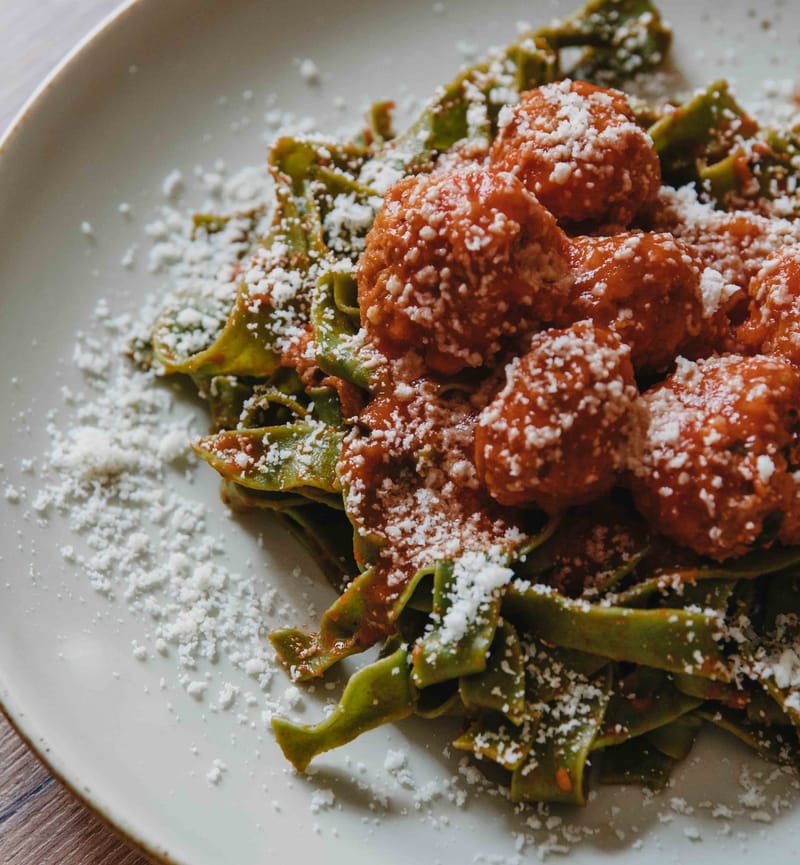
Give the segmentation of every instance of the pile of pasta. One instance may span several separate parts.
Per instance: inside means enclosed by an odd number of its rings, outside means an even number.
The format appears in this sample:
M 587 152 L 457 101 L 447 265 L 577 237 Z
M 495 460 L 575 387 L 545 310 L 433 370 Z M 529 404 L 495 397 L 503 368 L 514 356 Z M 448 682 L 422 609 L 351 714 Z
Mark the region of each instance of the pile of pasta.
M 377 104 L 357 141 L 280 138 L 269 154 L 276 192 L 272 210 L 194 220 L 203 240 L 236 245 L 238 260 L 213 286 L 168 297 L 152 338 L 153 357 L 167 371 L 191 376 L 210 408 L 213 429 L 194 449 L 223 476 L 223 496 L 233 507 L 269 509 L 309 547 L 339 594 L 314 633 L 282 628 L 270 639 L 295 681 L 314 680 L 345 658 L 379 644 L 379 658 L 353 673 L 336 708 L 314 727 L 274 718 L 276 740 L 296 769 L 373 727 L 409 716 L 463 718 L 455 747 L 506 769 L 511 799 L 584 803 L 590 763 L 601 781 L 662 785 L 706 722 L 724 728 L 775 761 L 797 764 L 800 713 L 800 229 L 795 227 L 797 141 L 757 126 L 719 82 L 682 105 L 649 106 L 618 88 L 664 61 L 671 38 L 656 9 L 646 0 L 596 0 L 570 18 L 529 34 L 443 87 L 407 133 L 393 134 L 390 103 Z M 565 50 L 578 47 L 579 61 L 564 69 Z

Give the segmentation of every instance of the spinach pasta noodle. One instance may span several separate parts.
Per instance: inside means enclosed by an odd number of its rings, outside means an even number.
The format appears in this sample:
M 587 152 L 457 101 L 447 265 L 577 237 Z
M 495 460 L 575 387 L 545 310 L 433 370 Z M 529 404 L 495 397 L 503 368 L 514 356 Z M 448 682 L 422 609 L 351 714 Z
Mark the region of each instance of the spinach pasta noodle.
M 310 548 L 338 595 L 313 633 L 282 628 L 270 639 L 294 681 L 314 680 L 345 658 L 379 645 L 378 659 L 353 673 L 335 710 L 314 726 L 273 719 L 277 742 L 296 769 L 372 728 L 415 714 L 430 719 L 446 714 L 463 720 L 453 746 L 505 770 L 512 800 L 585 803 L 590 772 L 601 781 L 663 785 L 707 723 L 724 729 L 779 763 L 797 765 L 800 715 L 800 661 L 795 650 L 800 612 L 800 419 L 800 232 L 795 229 L 797 135 L 763 128 L 739 106 L 723 81 L 685 102 L 650 104 L 624 94 L 625 83 L 665 62 L 672 35 L 649 0 L 594 0 L 570 18 L 529 33 L 443 86 L 406 133 L 394 134 L 390 103 L 376 104 L 355 141 L 281 138 L 269 153 L 276 198 L 270 212 L 195 217 L 195 230 L 210 235 L 237 220 L 240 261 L 226 285 L 169 298 L 152 335 L 152 359 L 170 373 L 190 376 L 210 407 L 211 433 L 194 444 L 197 454 L 221 474 L 225 501 L 237 509 L 270 509 Z

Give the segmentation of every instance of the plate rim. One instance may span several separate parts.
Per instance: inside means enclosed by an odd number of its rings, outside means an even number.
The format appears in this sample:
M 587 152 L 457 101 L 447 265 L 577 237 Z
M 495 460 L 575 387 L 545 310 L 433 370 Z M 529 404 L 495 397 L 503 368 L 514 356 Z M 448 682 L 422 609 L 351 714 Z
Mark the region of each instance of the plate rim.
M 159 850 L 126 822 L 125 818 L 110 807 L 80 789 L 78 780 L 71 777 L 69 768 L 61 763 L 58 756 L 35 730 L 35 721 L 30 720 L 23 706 L 18 703 L 9 689 L 2 687 L 0 691 L 0 713 L 8 722 L 11 728 L 33 755 L 63 787 L 104 825 L 118 836 L 134 850 L 161 865 L 184 865 L 164 850 Z M 133 11 L 149 5 L 148 0 L 122 0 L 111 11 L 103 16 L 50 70 L 16 112 L 0 137 L 0 167 L 12 144 L 27 125 L 29 118 L 43 107 L 44 103 L 58 88 L 62 79 L 117 27 L 125 25 L 125 21 Z M 2 661 L 0 657 L 0 674 L 2 674 Z

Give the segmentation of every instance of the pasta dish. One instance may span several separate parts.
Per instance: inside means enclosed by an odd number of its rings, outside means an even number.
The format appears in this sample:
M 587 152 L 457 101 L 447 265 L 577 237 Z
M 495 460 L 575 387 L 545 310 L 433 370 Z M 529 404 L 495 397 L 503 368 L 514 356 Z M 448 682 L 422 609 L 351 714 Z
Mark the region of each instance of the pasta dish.
M 763 128 L 741 108 L 723 81 L 687 100 L 650 103 L 624 91 L 665 62 L 672 35 L 650 0 L 594 0 L 572 17 L 528 33 L 440 88 L 410 129 L 394 133 L 391 102 L 374 105 L 362 134 L 346 142 L 314 136 L 278 139 L 268 155 L 276 192 L 273 208 L 225 216 L 198 214 L 194 231 L 235 248 L 237 262 L 216 285 L 169 296 L 151 338 L 153 363 L 191 378 L 208 404 L 212 430 L 194 448 L 222 477 L 224 499 L 234 508 L 274 511 L 312 551 L 338 595 L 313 633 L 283 628 L 270 637 L 294 681 L 313 681 L 345 658 L 378 648 L 351 677 L 335 710 L 315 726 L 273 719 L 278 744 L 296 769 L 369 729 L 412 715 L 463 719 L 453 746 L 505 771 L 513 801 L 585 802 L 590 763 L 599 782 L 663 785 L 705 724 L 721 727 L 780 764 L 797 765 L 800 715 L 800 260 L 798 133 Z

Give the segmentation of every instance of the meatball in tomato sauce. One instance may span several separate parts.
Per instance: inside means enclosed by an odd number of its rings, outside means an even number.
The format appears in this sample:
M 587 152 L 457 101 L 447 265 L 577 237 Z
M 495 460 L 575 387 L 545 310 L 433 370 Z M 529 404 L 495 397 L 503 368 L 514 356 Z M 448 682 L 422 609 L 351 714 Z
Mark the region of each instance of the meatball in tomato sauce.
M 742 345 L 759 353 L 783 357 L 796 367 L 800 367 L 800 246 L 791 246 L 769 258 L 750 284 L 749 291 L 752 301 L 748 319 L 739 329 L 737 336 Z
M 637 373 L 651 374 L 665 371 L 671 366 L 680 346 L 690 337 L 699 334 L 702 325 L 703 311 L 700 296 L 700 267 L 689 248 L 666 233 L 625 232 L 611 237 L 576 237 L 571 242 L 570 259 L 575 279 L 568 302 L 556 321 L 563 326 L 575 320 L 588 319 L 615 332 L 631 349 L 631 360 Z
M 480 416 L 476 432 L 476 460 L 478 471 L 493 497 L 504 505 L 533 505 L 550 512 L 591 501 L 613 487 L 622 458 L 629 414 L 637 395 L 628 349 L 614 333 L 585 321 L 560 330 L 552 329 L 533 336 L 529 352 L 508 365 L 506 385 Z
M 503 339 L 518 333 L 551 316 L 570 281 L 565 237 L 553 218 L 513 175 L 467 166 L 453 171 L 405 178 L 389 190 L 366 241 L 366 248 L 357 266 L 359 303 L 365 332 L 387 356 L 400 356 L 413 347 L 420 351 L 429 369 L 447 375 L 486 363 L 500 350 Z
M 523 93 L 519 103 L 501 110 L 499 132 L 491 150 L 490 162 L 493 167 L 515 173 L 529 190 L 564 224 L 613 224 L 626 228 L 641 209 L 655 198 L 661 183 L 660 164 L 651 139 L 635 121 L 624 94 L 579 81 L 564 80 Z
M 797 416 L 800 403 L 800 373 L 782 359 L 761 356 L 749 357 L 729 355 L 694 362 L 682 360 L 673 374 L 641 397 L 642 412 L 636 414 L 629 452 L 630 483 L 637 509 L 662 533 L 698 553 L 722 561 L 778 540 L 788 544 L 800 543 L 800 476 L 794 475 L 800 467 L 800 423 Z
M 642 217 L 650 230 L 669 233 L 690 246 L 698 256 L 703 265 L 719 273 L 726 288 L 725 304 L 729 306 L 738 303 L 751 281 L 769 256 L 798 241 L 798 227 L 789 220 L 772 218 L 748 211 L 722 211 L 700 201 L 695 190 L 688 186 L 677 190 L 665 186 L 660 189 L 657 199 Z

